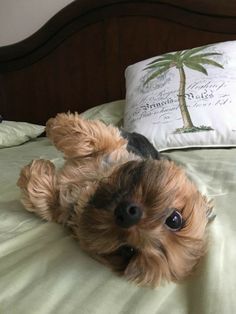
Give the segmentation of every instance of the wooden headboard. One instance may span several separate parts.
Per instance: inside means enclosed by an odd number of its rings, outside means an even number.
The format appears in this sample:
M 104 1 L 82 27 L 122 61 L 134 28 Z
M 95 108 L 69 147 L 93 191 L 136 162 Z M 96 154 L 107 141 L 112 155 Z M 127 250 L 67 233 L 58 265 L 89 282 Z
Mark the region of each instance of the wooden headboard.
M 210 43 L 236 39 L 236 0 L 155 0 L 150 1 L 114 0 L 79 0 L 73 2 L 57 14 L 37 32 L 26 40 L 10 46 L 0 47 L 0 112 L 6 120 L 26 121 L 36 123 L 44 123 L 50 117 L 59 112 L 70 110 L 81 112 L 96 105 L 125 97 L 125 85 L 124 70 L 128 65 L 164 52 L 190 48 Z

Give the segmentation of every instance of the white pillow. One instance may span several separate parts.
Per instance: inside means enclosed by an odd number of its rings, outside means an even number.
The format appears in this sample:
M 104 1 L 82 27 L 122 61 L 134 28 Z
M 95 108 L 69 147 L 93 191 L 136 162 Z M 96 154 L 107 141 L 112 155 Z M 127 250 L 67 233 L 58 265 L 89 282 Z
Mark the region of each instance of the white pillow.
M 45 128 L 44 126 L 29 123 L 23 122 L 7 121 L 3 120 L 0 124 L 0 148 L 9 147 L 19 145 L 33 138 L 35 138 L 44 132 Z
M 177 52 L 167 53 L 135 64 L 128 67 L 125 72 L 126 80 L 126 104 L 124 114 L 124 127 L 127 131 L 140 133 L 144 135 L 160 150 L 194 147 L 219 147 L 236 146 L 236 40 L 222 43 L 214 44 Z

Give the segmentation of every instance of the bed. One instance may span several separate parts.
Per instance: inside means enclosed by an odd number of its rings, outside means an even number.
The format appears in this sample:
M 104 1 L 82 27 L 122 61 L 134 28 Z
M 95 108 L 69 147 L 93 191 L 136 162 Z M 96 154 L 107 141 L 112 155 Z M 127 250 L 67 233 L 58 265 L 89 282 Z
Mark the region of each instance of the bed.
M 126 104 L 125 68 L 137 62 L 169 52 L 222 42 L 236 40 L 236 5 L 234 1 L 197 1 L 173 0 L 153 1 L 81 0 L 73 2 L 57 14 L 32 36 L 21 42 L 0 48 L 0 113 L 3 118 L 0 128 L 0 312 L 6 314 L 39 314 L 90 313 L 97 314 L 136 313 L 166 313 L 170 314 L 195 313 L 234 313 L 236 309 L 235 293 L 236 289 L 236 251 L 235 247 L 236 233 L 235 223 L 236 219 L 235 205 L 236 201 L 236 142 L 215 147 L 206 145 L 177 149 L 165 149 L 165 154 L 183 165 L 202 191 L 213 199 L 217 217 L 210 227 L 210 249 L 192 276 L 181 283 L 169 283 L 155 289 L 139 287 L 118 277 L 108 269 L 85 254 L 67 230 L 56 224 L 45 222 L 25 211 L 20 202 L 20 192 L 16 185 L 21 167 L 35 158 L 47 158 L 59 166 L 63 161 L 62 155 L 52 145 L 43 132 L 46 121 L 58 112 L 77 111 L 89 119 L 96 119 L 123 127 Z

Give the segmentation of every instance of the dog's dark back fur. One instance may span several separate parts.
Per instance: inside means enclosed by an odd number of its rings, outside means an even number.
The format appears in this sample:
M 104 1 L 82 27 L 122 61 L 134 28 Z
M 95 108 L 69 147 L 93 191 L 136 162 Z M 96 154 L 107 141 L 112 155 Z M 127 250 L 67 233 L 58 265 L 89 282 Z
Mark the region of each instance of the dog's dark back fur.
M 128 140 L 127 150 L 135 154 L 144 158 L 150 158 L 160 160 L 161 158 L 160 154 L 155 148 L 149 141 L 146 137 L 138 133 L 132 132 L 134 133 L 131 133 L 123 130 L 122 129 L 121 134 L 124 138 Z

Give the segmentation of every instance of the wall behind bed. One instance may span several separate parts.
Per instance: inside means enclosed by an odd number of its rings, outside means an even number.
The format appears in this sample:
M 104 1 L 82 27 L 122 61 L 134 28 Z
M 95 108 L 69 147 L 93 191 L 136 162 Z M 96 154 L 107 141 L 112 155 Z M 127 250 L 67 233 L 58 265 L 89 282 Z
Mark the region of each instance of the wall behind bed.
M 74 0 L 39 0 L 0 0 L 0 46 L 9 45 L 20 41 L 30 36 L 46 23 L 49 19 L 64 7 Z

